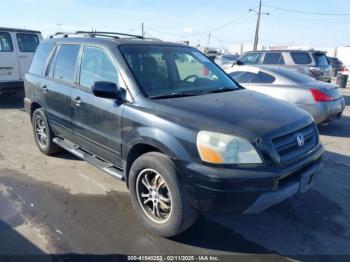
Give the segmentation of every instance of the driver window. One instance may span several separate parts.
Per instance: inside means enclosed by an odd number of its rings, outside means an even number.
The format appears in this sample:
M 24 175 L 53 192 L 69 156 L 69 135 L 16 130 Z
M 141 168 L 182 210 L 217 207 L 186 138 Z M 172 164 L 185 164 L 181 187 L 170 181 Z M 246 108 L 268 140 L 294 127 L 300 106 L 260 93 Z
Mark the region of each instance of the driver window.
M 80 86 L 91 89 L 95 81 L 106 81 L 116 83 L 119 87 L 118 78 L 118 74 L 113 62 L 107 53 L 103 49 L 96 47 L 89 46 L 85 46 L 81 63 L 80 74 Z

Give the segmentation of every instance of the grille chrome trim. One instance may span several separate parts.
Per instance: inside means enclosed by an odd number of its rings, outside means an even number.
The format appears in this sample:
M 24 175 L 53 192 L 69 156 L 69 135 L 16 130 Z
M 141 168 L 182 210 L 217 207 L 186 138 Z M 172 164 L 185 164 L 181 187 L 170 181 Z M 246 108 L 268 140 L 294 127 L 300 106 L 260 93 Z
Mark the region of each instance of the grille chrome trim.
M 305 127 L 278 137 L 272 138 L 272 143 L 276 152 L 278 157 L 276 160 L 277 164 L 282 167 L 286 167 L 291 165 L 302 159 L 302 158 L 318 145 L 318 135 L 317 128 L 314 123 Z M 304 144 L 300 147 L 296 138 L 300 135 L 304 137 Z

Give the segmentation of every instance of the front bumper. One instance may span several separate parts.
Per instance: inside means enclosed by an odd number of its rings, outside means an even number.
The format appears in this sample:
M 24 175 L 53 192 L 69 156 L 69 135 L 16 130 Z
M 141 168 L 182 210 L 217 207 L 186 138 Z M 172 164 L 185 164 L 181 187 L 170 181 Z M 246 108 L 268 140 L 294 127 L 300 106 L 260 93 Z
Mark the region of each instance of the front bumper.
M 315 177 L 322 166 L 322 159 L 323 149 L 320 145 L 313 154 L 302 161 L 287 168 L 277 168 L 262 166 L 251 167 L 221 168 L 194 163 L 184 164 L 180 167 L 182 172 L 186 188 L 191 204 L 195 208 L 205 212 L 224 213 L 255 213 L 260 212 L 282 201 L 299 192 L 304 192 L 312 186 Z

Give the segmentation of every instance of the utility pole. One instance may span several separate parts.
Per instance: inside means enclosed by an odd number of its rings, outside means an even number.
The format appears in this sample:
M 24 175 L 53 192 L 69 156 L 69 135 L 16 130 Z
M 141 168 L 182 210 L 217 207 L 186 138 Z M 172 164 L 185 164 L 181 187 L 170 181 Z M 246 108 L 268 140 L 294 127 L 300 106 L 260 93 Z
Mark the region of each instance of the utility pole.
M 207 44 L 207 47 L 209 47 L 210 40 L 211 36 L 211 33 L 209 33 Z
M 141 34 L 143 38 L 145 38 L 144 25 L 143 21 L 141 24 Z
M 253 9 L 249 9 L 249 11 L 253 11 L 253 12 L 257 13 L 257 21 L 255 35 L 254 41 L 254 45 L 253 50 L 256 51 L 258 46 L 259 37 L 260 21 L 261 14 L 269 15 L 269 13 L 262 13 L 261 10 L 262 1 L 260 0 L 259 2 L 258 13 L 257 11 Z

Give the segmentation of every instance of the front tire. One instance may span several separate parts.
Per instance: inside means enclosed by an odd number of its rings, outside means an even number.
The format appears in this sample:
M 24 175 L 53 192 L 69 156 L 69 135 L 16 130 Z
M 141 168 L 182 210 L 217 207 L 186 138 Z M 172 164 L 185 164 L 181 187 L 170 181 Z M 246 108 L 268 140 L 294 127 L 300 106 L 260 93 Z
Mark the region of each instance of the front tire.
M 136 159 L 130 170 L 129 181 L 130 194 L 132 204 L 137 214 L 145 226 L 147 228 L 164 237 L 172 237 L 181 233 L 191 226 L 195 221 L 197 217 L 197 213 L 190 205 L 185 192 L 184 187 L 179 179 L 173 162 L 164 154 L 156 152 L 151 152 L 143 155 Z
M 54 137 L 54 135 L 48 123 L 46 115 L 43 109 L 39 108 L 34 111 L 32 118 L 32 124 L 35 141 L 38 147 L 41 152 L 47 155 L 52 155 L 56 154 L 62 150 L 59 146 L 55 144 L 52 140 Z

